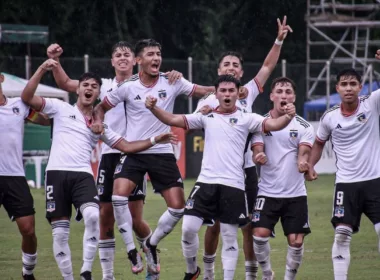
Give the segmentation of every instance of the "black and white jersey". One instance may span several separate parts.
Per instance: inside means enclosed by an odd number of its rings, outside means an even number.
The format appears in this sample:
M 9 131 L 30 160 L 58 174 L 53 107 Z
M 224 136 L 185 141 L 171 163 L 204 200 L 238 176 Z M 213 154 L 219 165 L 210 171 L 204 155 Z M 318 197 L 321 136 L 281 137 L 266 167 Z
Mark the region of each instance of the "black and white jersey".
M 158 100 L 156 105 L 162 109 L 169 112 L 173 112 L 174 103 L 177 96 L 184 94 L 190 96 L 197 86 L 182 78 L 172 85 L 169 85 L 168 79 L 164 74 L 160 73 L 159 77 L 153 85 L 147 86 L 142 83 L 138 74 L 134 75 L 128 80 L 121 84 L 114 90 L 112 90 L 104 100 L 111 106 L 114 107 L 119 103 L 126 102 L 127 124 L 127 128 L 126 137 L 127 141 L 132 141 L 148 139 L 153 136 L 156 136 L 160 134 L 170 132 L 170 127 L 164 124 L 155 117 L 145 106 L 146 97 L 150 95 Z M 150 154 L 165 153 L 173 153 L 172 144 L 164 144 L 156 145 L 140 153 Z
M 317 141 L 324 142 L 330 140 L 337 159 L 336 183 L 349 183 L 370 180 L 380 177 L 380 151 L 379 128 L 380 102 L 380 89 L 367 96 L 360 96 L 358 108 L 351 115 L 343 115 L 340 105 L 335 106 L 325 112 L 321 119 L 317 134 Z

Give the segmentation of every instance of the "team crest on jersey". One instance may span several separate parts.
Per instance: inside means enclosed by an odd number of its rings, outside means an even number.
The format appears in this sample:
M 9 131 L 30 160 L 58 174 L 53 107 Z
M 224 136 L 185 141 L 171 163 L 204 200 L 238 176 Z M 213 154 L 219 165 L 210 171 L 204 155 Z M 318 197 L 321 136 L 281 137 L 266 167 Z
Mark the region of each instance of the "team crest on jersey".
M 357 118 L 360 122 L 364 123 L 368 120 L 367 119 L 364 113 L 360 113 L 357 117 Z
M 342 206 L 337 206 L 334 211 L 334 216 L 339 218 L 344 217 L 344 207 Z
M 158 92 L 158 96 L 161 100 L 165 100 L 167 98 L 167 94 L 165 90 L 159 90 Z
M 290 134 L 289 132 L 290 137 L 294 139 L 297 138 L 298 134 L 298 130 L 295 130 L 294 129 L 290 130 Z
M 240 99 L 239 101 L 242 106 L 245 107 L 247 106 L 247 102 L 246 99 Z
M 258 222 L 260 219 L 260 212 L 254 212 L 252 217 L 252 221 L 254 222 Z
M 230 124 L 233 125 L 237 124 L 238 120 L 237 118 L 230 118 L 229 121 Z
M 12 110 L 14 114 L 19 115 L 20 113 L 20 109 L 17 107 L 13 107 Z
M 115 170 L 114 174 L 117 174 L 121 172 L 123 164 L 122 166 L 122 164 L 118 164 L 115 169 Z
M 46 210 L 47 212 L 51 212 L 55 211 L 55 201 L 48 201 L 46 206 Z
M 186 203 L 185 208 L 189 210 L 192 209 L 193 209 L 194 205 L 194 199 L 188 199 Z
M 98 187 L 98 195 L 102 195 L 104 191 L 104 187 L 105 186 L 101 185 L 96 186 Z

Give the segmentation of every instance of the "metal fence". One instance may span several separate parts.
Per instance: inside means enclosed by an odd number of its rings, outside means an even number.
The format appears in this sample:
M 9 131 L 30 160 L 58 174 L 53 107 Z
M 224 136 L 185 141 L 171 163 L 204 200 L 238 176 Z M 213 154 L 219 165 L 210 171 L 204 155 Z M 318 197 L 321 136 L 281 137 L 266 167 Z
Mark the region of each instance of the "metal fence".
M 164 59 L 161 68 L 162 72 L 173 70 L 173 69 L 183 73 L 184 77 L 197 84 L 204 85 L 212 85 L 217 76 L 217 63 L 193 60 L 191 58 L 187 60 Z M 68 76 L 76 80 L 84 71 L 91 71 L 96 73 L 105 78 L 112 78 L 114 74 L 109 58 L 96 58 L 85 56 L 84 57 L 64 58 L 59 59 Z M 303 115 L 303 106 L 306 94 L 305 64 L 290 64 L 285 61 L 281 61 L 270 77 L 286 76 L 294 80 L 297 86 L 297 97 L 296 101 L 297 111 L 299 115 Z M 46 59 L 42 57 L 10 57 L 0 57 L 0 72 L 4 72 L 28 79 L 36 70 Z M 270 79 L 264 87 L 264 93 L 258 97 L 254 104 L 254 111 L 260 114 L 263 114 L 269 111 L 272 105 L 269 100 L 270 84 Z M 175 113 L 187 113 L 192 111 L 196 107 L 197 99 L 188 100 L 185 96 L 176 99 L 175 109 Z M 256 63 L 244 62 L 244 76 L 241 82 L 246 83 L 256 75 L 263 63 Z M 49 85 L 56 86 L 52 74 L 48 74 L 43 77 L 41 83 Z M 70 95 L 70 102 L 75 102 L 76 96 L 77 95 Z M 135 72 L 138 71 L 136 66 Z

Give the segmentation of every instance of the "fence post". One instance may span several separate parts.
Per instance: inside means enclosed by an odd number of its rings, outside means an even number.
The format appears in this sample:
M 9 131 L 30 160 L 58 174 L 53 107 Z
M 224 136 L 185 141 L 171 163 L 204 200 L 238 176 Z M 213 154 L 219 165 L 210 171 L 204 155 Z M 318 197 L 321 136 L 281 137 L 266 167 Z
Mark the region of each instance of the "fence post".
M 287 61 L 284 59 L 282 59 L 282 77 L 286 77 L 286 67 Z
M 371 94 L 372 92 L 373 76 L 373 66 L 371 63 L 368 67 L 369 73 L 369 93 L 367 94 Z
M 89 72 L 89 56 L 90 55 L 86 54 L 84 56 L 84 72 Z
M 193 79 L 192 74 L 193 74 L 192 71 L 192 57 L 188 57 L 188 79 L 191 83 Z M 192 97 L 189 97 L 188 100 L 188 112 L 190 115 L 193 111 L 193 102 Z
M 30 56 L 26 55 L 25 58 L 25 76 L 26 80 L 29 80 L 30 79 L 30 75 L 31 65 Z
M 326 109 L 328 110 L 330 107 L 330 61 L 326 61 L 326 93 Z

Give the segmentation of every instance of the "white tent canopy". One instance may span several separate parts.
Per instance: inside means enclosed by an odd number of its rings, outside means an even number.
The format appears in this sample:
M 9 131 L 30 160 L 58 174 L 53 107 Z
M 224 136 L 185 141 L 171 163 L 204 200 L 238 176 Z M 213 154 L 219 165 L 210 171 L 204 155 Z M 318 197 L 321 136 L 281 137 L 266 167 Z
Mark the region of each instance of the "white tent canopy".
M 23 79 L 13 75 L 5 73 L 1 73 L 4 75 L 4 82 L 1 84 L 2 88 L 3 94 L 8 97 L 16 97 L 20 96 L 28 81 L 28 80 Z M 39 84 L 36 90 L 36 95 L 46 97 L 50 97 L 62 99 L 64 101 L 69 102 L 68 92 L 50 86 Z

